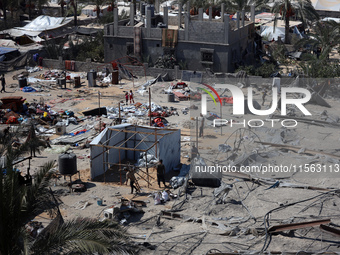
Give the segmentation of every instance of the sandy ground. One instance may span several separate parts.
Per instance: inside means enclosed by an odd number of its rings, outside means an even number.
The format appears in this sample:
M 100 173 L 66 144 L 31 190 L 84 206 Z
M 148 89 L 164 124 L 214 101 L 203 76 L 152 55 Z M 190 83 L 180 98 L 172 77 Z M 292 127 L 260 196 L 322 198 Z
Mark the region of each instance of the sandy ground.
M 262 249 L 273 252 L 295 252 L 304 251 L 313 253 L 329 251 L 339 252 L 338 236 L 320 230 L 318 226 L 304 228 L 290 232 L 286 231 L 270 236 L 265 234 L 264 216 L 271 211 L 268 220 L 269 226 L 322 219 L 332 219 L 332 227 L 339 228 L 340 224 L 339 213 L 340 200 L 338 194 L 338 173 L 326 174 L 307 173 L 304 167 L 302 171 L 288 172 L 276 172 L 263 175 L 252 173 L 253 181 L 247 180 L 248 171 L 239 177 L 232 173 L 223 173 L 223 182 L 233 185 L 222 204 L 217 204 L 213 194 L 214 188 L 190 186 L 187 194 L 160 205 L 155 205 L 152 194 L 160 189 L 153 178 L 149 188 L 146 182 L 141 182 L 142 193 L 131 196 L 129 186 L 111 182 L 95 182 L 90 180 L 89 148 L 70 147 L 77 156 L 77 166 L 80 173 L 81 180 L 87 184 L 87 192 L 70 192 L 67 184 L 70 180 L 62 178 L 51 183 L 52 188 L 61 201 L 60 208 L 63 216 L 66 220 L 80 217 L 103 218 L 103 210 L 120 204 L 120 198 L 137 199 L 146 202 L 143 213 L 131 214 L 126 227 L 135 242 L 147 244 L 153 248 L 140 254 L 205 254 L 209 251 L 233 252 L 244 251 L 248 255 L 252 250 L 256 255 Z M 238 146 L 237 156 L 255 153 L 260 157 L 243 164 L 255 164 L 292 166 L 297 168 L 306 164 L 318 164 L 335 169 L 339 163 L 339 126 L 319 126 L 314 123 L 299 122 L 297 128 L 283 128 L 279 123 L 272 128 L 269 121 L 265 121 L 262 127 L 252 127 L 239 125 L 216 128 L 211 126 L 212 122 L 206 121 L 204 137 L 198 139 L 199 151 L 207 164 L 217 160 L 222 164 L 231 156 L 231 152 L 221 153 L 218 148 L 220 144 L 230 145 L 233 149 Z M 53 110 L 72 110 L 79 116 L 78 112 L 99 106 L 98 93 L 101 92 L 100 105 L 116 107 L 119 101 L 124 101 L 124 91 L 134 90 L 146 81 L 144 77 L 133 82 L 124 80 L 121 84 L 102 87 L 88 88 L 86 79 L 82 79 L 83 86 L 77 89 L 70 87 L 66 90 L 57 88 L 33 93 L 23 93 L 18 87 L 18 82 L 10 77 L 24 70 L 20 70 L 6 74 L 7 87 L 5 96 L 23 96 L 30 102 L 43 98 L 44 102 L 51 105 Z M 195 142 L 195 124 L 190 118 L 198 115 L 198 109 L 185 115 L 180 110 L 190 106 L 190 101 L 169 103 L 166 94 L 160 93 L 172 82 L 157 82 L 152 88 L 152 101 L 160 105 L 177 107 L 180 115 L 167 118 L 171 128 L 180 128 L 182 132 L 182 163 L 187 165 L 190 148 L 190 143 L 185 137 L 192 135 L 191 141 Z M 305 107 L 312 113 L 311 119 L 318 120 L 338 119 L 339 113 L 339 98 L 326 98 L 331 108 L 310 104 Z M 233 118 L 237 124 L 253 119 L 268 119 L 268 115 L 261 118 L 248 114 L 243 117 L 232 117 L 232 105 L 224 105 L 222 109 L 222 116 L 227 119 Z M 31 161 L 33 172 L 46 162 L 59 159 L 57 154 L 44 151 Z M 161 211 L 171 209 L 182 215 L 183 219 L 170 219 L 163 217 L 156 221 Z M 275 148 L 258 142 L 275 143 L 300 147 L 298 153 L 291 150 Z M 135 102 L 148 103 L 148 95 L 141 96 L 135 93 Z M 219 114 L 221 109 L 209 102 L 209 110 Z M 50 219 L 45 213 L 36 219 L 47 224 Z M 336 156 L 306 153 L 306 150 L 319 151 Z M 283 185 L 276 188 L 267 189 L 278 180 Z M 261 92 L 257 91 L 254 97 L 261 103 Z M 101 121 L 111 124 L 112 120 L 102 117 Z M 98 197 L 103 199 L 103 205 L 99 206 L 97 202 Z M 181 194 L 180 189 L 170 190 L 175 194 Z M 23 169 L 27 168 L 27 162 L 20 165 Z M 61 99 L 70 99 L 62 103 L 56 103 Z M 269 107 L 270 96 L 264 106 Z M 327 109 L 327 118 L 321 113 Z M 155 178 L 154 170 L 150 170 L 151 176 Z M 299 187 L 283 186 L 288 183 Z M 311 189 L 310 186 L 317 187 L 324 190 Z M 294 117 L 302 115 L 296 113 Z

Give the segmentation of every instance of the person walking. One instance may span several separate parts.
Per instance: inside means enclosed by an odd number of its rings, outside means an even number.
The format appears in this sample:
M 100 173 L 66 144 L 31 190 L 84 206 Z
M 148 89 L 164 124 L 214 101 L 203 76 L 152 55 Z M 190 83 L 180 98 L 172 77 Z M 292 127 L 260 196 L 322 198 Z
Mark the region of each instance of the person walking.
M 199 129 L 199 137 L 205 138 L 204 137 L 203 131 L 204 129 L 204 118 L 202 113 L 200 113 L 200 117 L 198 119 L 200 124 Z
M 159 187 L 160 189 L 160 183 L 162 180 L 164 187 L 166 187 L 165 182 L 165 166 L 163 165 L 163 161 L 164 160 L 160 159 L 158 164 L 157 167 L 157 179 Z
M 128 92 L 125 93 L 126 105 L 128 105 L 129 96 Z
M 267 95 L 267 90 L 265 89 L 262 94 L 262 105 L 263 107 L 265 103 L 265 99 Z
M 130 90 L 129 96 L 130 102 L 131 105 L 131 102 L 136 103 L 134 101 L 133 94 L 132 90 Z
M 134 188 L 137 194 L 138 190 L 134 184 L 136 180 L 135 178 L 134 171 L 130 169 L 128 169 L 128 171 L 126 175 L 126 180 L 125 184 L 127 185 L 129 179 L 130 180 L 131 194 L 133 194 L 133 192 Z
M 1 93 L 3 92 L 7 92 L 5 90 L 5 87 L 6 83 L 4 74 L 2 74 L 1 80 L 2 90 L 1 88 Z

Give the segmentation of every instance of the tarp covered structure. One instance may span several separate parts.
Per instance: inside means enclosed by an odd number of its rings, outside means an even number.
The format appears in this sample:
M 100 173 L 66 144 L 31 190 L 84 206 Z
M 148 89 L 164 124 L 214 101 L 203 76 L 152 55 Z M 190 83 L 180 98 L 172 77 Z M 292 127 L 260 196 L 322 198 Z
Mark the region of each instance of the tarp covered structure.
M 116 164 L 120 164 L 122 160 L 137 161 L 141 158 L 143 153 L 146 153 L 162 160 L 167 172 L 176 167 L 180 162 L 181 135 L 180 130 L 174 129 L 167 129 L 144 126 L 137 126 L 129 124 L 122 124 L 111 127 L 108 127 L 99 134 L 90 144 L 91 172 L 91 179 L 104 174 L 110 167 Z
M 39 35 L 40 35 L 45 31 L 47 31 L 57 29 L 64 26 L 73 20 L 71 19 L 73 18 L 63 18 L 53 17 L 42 15 L 41 15 L 28 24 L 23 27 L 17 27 L 10 29 L 2 31 L 2 34 L 8 34 L 13 37 L 16 37 L 27 36 L 34 41 L 41 41 L 41 39 L 39 39 Z
M 311 0 L 313 7 L 317 10 L 331 11 L 335 11 L 339 12 L 340 10 L 340 1 L 338 0 Z
M 278 20 L 276 25 L 274 29 L 274 22 L 270 22 L 265 24 L 261 26 L 261 36 L 263 37 L 267 37 L 269 41 L 275 40 L 276 42 L 280 36 L 282 41 L 284 41 L 285 37 L 285 25 L 283 20 Z M 294 27 L 299 25 L 303 22 L 297 21 L 290 21 L 290 27 Z

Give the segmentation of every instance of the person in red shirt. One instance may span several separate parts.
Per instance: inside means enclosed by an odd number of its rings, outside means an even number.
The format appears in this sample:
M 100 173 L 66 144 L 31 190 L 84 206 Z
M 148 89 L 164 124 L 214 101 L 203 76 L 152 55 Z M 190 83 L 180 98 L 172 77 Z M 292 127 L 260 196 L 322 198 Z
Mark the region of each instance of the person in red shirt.
M 126 105 L 128 104 L 129 96 L 128 92 L 125 93 Z
M 134 101 L 133 94 L 132 90 L 130 90 L 129 96 L 130 102 L 131 105 L 131 102 L 136 103 Z

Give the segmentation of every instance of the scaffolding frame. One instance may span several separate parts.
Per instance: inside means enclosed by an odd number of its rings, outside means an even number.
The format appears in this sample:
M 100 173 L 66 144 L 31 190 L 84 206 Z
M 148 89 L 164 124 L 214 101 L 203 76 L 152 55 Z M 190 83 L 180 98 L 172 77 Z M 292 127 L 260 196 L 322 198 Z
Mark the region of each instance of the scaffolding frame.
M 128 127 L 130 129 L 117 129 L 112 127 L 108 127 L 109 134 L 109 138 L 100 144 L 93 144 L 92 146 L 100 147 L 104 149 L 100 154 L 96 155 L 93 159 L 94 159 L 102 155 L 103 159 L 104 179 L 104 184 L 106 181 L 105 177 L 106 173 L 105 169 L 105 165 L 107 165 L 107 169 L 109 169 L 111 165 L 115 165 L 115 163 L 109 162 L 108 157 L 108 152 L 112 149 L 117 149 L 118 153 L 119 161 L 120 185 L 122 185 L 122 173 L 121 150 L 126 151 L 137 151 L 145 153 L 145 158 L 147 179 L 148 189 L 150 185 L 150 180 L 148 164 L 147 157 L 148 151 L 155 147 L 155 157 L 157 157 L 157 145 L 160 139 L 167 135 L 171 134 L 178 129 L 173 129 L 155 128 L 152 132 L 149 127 L 147 127 L 132 125 Z M 138 146 L 143 143 L 145 143 L 147 138 L 151 137 L 149 136 L 154 136 L 154 141 L 152 141 L 146 141 L 153 144 L 146 149 L 138 149 Z M 114 145 L 108 145 L 111 140 L 121 133 L 125 133 L 125 139 L 115 143 Z M 126 147 L 128 141 L 133 140 L 135 144 L 134 148 Z M 149 131 L 136 131 L 137 127 L 146 129 Z M 137 135 L 146 135 L 137 141 Z M 126 134 L 132 134 L 127 139 Z M 111 134 L 113 131 L 117 132 L 113 135 Z M 170 131 L 165 133 L 158 131 Z M 136 139 L 132 140 L 133 136 Z

